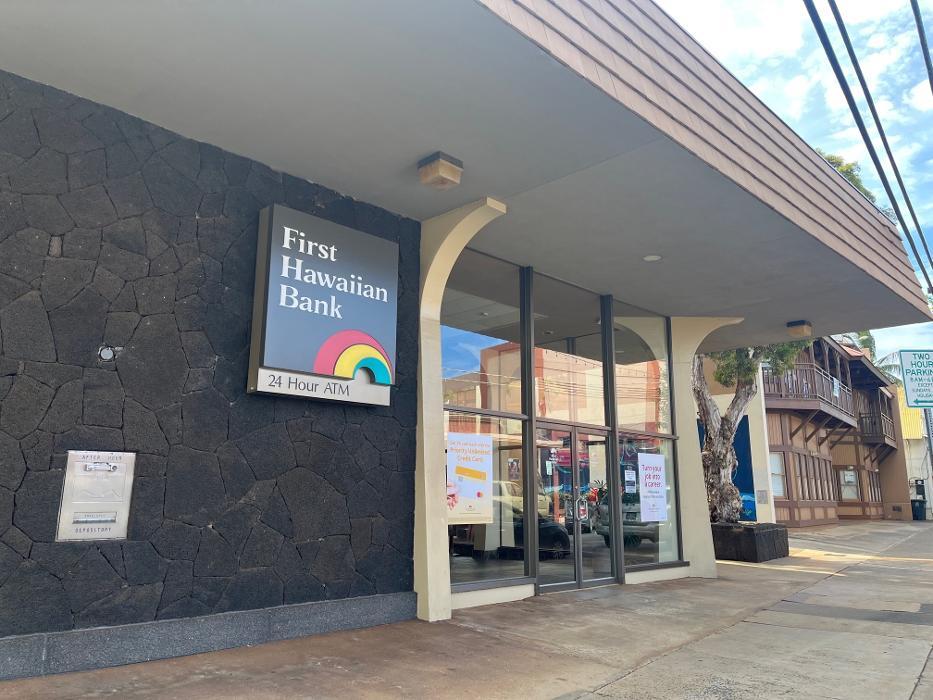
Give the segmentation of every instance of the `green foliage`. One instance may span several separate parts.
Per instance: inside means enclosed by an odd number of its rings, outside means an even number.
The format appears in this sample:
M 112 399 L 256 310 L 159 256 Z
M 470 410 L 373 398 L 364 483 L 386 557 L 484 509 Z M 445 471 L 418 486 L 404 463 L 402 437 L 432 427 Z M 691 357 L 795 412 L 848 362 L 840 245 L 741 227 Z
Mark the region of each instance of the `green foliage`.
M 746 383 L 755 380 L 760 365 L 765 361 L 777 373 L 782 373 L 793 367 L 799 353 L 810 345 L 812 341 L 804 340 L 718 352 L 708 354 L 716 363 L 715 380 L 725 386 L 733 386 L 738 383 Z
M 902 371 L 899 355 L 896 351 L 877 359 L 876 342 L 871 331 L 858 331 L 844 334 L 843 338 L 847 340 L 856 347 L 868 352 L 868 356 L 872 363 L 886 375 L 893 384 L 902 385 Z
M 871 331 L 867 330 L 847 333 L 842 336 L 858 348 L 867 351 L 870 359 L 873 360 L 876 356 L 876 342 Z
M 865 196 L 870 202 L 875 203 L 876 199 L 875 195 L 863 183 L 860 175 L 861 167 L 857 162 L 846 162 L 841 156 L 827 153 L 818 148 L 815 150 L 831 165 Z

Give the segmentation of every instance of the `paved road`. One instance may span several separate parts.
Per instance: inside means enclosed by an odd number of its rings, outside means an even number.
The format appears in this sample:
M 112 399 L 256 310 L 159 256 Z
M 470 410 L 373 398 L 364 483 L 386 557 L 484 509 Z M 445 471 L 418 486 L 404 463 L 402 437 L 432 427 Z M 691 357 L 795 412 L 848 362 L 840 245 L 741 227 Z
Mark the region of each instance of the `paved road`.
M 113 669 L 0 684 L 0 698 L 394 698 L 398 697 L 479 698 L 839 698 L 933 698 L 933 523 L 878 522 L 832 526 L 794 533 L 791 557 L 763 565 L 721 563 L 719 580 L 692 579 L 625 587 L 615 586 L 544 596 L 515 603 L 461 611 L 452 621 L 432 624 L 412 622 Z

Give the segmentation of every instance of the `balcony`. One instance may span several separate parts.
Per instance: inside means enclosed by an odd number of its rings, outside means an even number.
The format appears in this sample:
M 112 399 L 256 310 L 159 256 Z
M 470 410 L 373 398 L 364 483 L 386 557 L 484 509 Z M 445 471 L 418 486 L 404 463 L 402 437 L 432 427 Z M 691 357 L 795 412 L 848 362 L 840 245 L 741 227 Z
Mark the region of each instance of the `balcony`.
M 763 367 L 763 390 L 768 408 L 807 411 L 821 411 L 834 418 L 853 427 L 857 425 L 852 389 L 815 364 L 805 363 L 798 363 L 794 368 L 782 374 L 775 373 L 770 367 Z
M 859 428 L 864 442 L 872 444 L 885 444 L 891 447 L 896 447 L 894 424 L 893 420 L 889 415 L 879 412 L 872 412 L 870 413 L 862 413 L 859 419 Z

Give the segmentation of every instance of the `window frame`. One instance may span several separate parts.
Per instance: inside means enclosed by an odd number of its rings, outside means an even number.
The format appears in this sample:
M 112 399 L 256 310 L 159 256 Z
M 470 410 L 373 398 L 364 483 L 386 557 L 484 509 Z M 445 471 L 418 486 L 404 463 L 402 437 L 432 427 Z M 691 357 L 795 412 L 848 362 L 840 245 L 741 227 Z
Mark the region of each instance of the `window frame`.
M 537 421 L 557 423 L 585 430 L 603 431 L 616 438 L 607 441 L 610 488 L 621 489 L 619 440 L 627 438 L 657 439 L 670 441 L 673 497 L 673 505 L 676 515 L 676 561 L 625 567 L 620 507 L 614 507 L 612 517 L 614 581 L 623 583 L 627 572 L 684 565 L 679 472 L 676 442 L 678 438 L 675 420 L 676 398 L 674 394 L 671 357 L 671 321 L 669 317 L 651 315 L 663 320 L 666 350 L 665 374 L 669 412 L 670 433 L 623 429 L 619 427 L 616 400 L 616 372 L 614 342 L 614 299 L 609 295 L 599 295 L 576 285 L 580 289 L 596 296 L 599 302 L 605 425 L 594 425 L 547 419 L 537 416 L 535 411 L 536 385 L 534 314 L 534 276 L 539 275 L 563 282 L 528 267 L 521 267 L 467 247 L 472 252 L 512 265 L 519 277 L 519 297 L 521 336 L 519 345 L 521 371 L 521 413 L 444 403 L 443 411 L 472 414 L 491 418 L 521 421 L 525 513 L 536 512 L 534 475 L 536 460 L 535 438 Z M 502 579 L 491 579 L 452 585 L 453 592 L 491 588 L 522 583 L 534 583 L 538 593 L 537 558 L 527 554 L 538 551 L 537 528 L 525 528 L 525 576 Z

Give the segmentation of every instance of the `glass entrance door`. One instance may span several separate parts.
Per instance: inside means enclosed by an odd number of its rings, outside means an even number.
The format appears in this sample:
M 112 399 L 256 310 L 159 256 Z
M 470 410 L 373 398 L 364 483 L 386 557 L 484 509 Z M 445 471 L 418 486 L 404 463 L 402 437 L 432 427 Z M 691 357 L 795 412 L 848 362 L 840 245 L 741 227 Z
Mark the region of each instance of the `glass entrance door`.
M 536 490 L 538 533 L 538 584 L 543 587 L 566 587 L 581 586 L 588 582 L 612 577 L 612 546 L 611 509 L 608 486 L 606 435 L 599 432 L 561 426 L 538 428 L 536 438 L 537 459 L 536 472 Z

